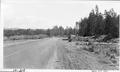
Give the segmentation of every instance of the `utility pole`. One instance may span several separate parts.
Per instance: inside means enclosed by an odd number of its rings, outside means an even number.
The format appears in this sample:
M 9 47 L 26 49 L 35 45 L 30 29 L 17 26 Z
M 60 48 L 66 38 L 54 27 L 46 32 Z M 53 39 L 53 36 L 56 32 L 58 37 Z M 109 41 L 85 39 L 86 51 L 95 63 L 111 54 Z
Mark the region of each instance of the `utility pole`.
M 79 26 L 79 22 L 76 22 L 75 30 L 76 34 L 75 32 L 76 36 L 76 37 L 78 41 L 78 35 L 80 27 Z

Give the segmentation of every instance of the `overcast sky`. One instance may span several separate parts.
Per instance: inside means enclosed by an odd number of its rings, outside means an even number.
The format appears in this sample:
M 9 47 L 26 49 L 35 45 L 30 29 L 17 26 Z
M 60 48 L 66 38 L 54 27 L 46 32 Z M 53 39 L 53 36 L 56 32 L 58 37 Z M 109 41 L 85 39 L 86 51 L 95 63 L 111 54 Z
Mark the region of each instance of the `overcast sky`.
M 33 29 L 40 28 L 38 29 L 42 28 L 46 29 L 47 28 L 51 28 L 56 25 L 62 26 L 64 27 L 69 26 L 73 27 L 75 26 L 75 22 L 80 20 L 80 19 L 85 17 L 88 16 L 91 9 L 95 8 L 95 5 L 98 5 L 99 7 L 99 11 L 103 13 L 105 9 L 108 10 L 112 8 L 119 14 L 120 12 L 120 2 L 116 2 L 110 1 L 109 2 L 105 1 L 95 1 L 97 2 L 89 1 L 83 1 L 75 0 L 77 1 L 69 0 L 52 0 L 54 1 L 46 0 L 2 0 L 2 8 L 4 23 L 4 28 L 31 28 Z

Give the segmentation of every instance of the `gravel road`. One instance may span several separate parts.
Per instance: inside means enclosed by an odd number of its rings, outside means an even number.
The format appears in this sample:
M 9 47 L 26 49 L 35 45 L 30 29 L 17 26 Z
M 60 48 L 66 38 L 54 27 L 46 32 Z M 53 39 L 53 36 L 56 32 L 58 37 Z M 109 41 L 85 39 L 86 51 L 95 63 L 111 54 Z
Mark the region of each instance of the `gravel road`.
M 48 38 L 46 39 L 42 39 L 31 41 L 24 42 L 22 43 L 23 42 L 18 43 L 20 42 L 13 44 L 9 44 L 11 45 L 5 44 L 8 46 L 4 46 L 4 68 L 32 68 L 39 69 L 49 67 L 47 66 L 49 61 L 49 59 L 50 61 L 52 57 L 53 59 L 54 53 L 55 52 L 57 47 L 56 48 L 56 44 L 58 40 L 58 38 Z
M 88 70 L 112 70 L 117 68 L 113 66 L 111 66 L 107 65 L 109 64 L 104 64 L 100 63 L 100 60 L 93 54 L 82 49 L 85 46 L 80 45 L 76 45 L 76 42 L 70 42 L 60 39 L 62 38 L 52 37 L 54 38 L 49 38 L 34 40 L 32 41 L 20 42 L 9 44 L 4 44 L 7 46 L 4 46 L 4 68 L 26 68 L 43 69 L 71 69 Z

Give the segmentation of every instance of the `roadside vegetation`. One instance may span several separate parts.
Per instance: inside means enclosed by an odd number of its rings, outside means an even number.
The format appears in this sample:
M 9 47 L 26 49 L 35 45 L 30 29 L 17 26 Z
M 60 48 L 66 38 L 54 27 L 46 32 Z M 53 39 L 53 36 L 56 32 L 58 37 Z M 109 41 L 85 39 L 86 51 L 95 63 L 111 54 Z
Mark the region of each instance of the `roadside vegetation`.
M 119 69 L 119 50 L 120 52 L 119 45 L 119 15 L 112 9 L 108 11 L 106 9 L 103 15 L 101 12 L 100 14 L 98 6 L 96 5 L 95 9 L 92 10 L 89 14 L 89 16 L 82 19 L 78 22 L 75 23 L 78 24 L 79 28 L 77 35 L 79 36 L 75 37 L 72 36 L 69 38 L 71 43 L 68 43 L 67 48 L 66 46 L 67 52 L 66 54 L 70 57 L 69 58 L 70 64 L 67 64 L 73 69 L 84 69 L 85 66 L 85 69 L 90 69 L 97 70 L 95 69 L 102 70 L 110 70 Z M 87 66 L 88 64 L 88 68 Z
M 83 49 L 89 52 L 91 52 L 95 54 L 100 60 L 99 62 L 105 64 L 111 64 L 112 62 L 112 65 L 119 66 L 118 63 L 119 65 L 119 43 L 118 45 L 119 41 L 119 15 L 117 15 L 117 13 L 112 9 L 108 11 L 106 9 L 103 15 L 101 12 L 100 14 L 98 6 L 96 4 L 95 11 L 94 9 L 92 10 L 87 18 L 81 19 L 80 23 L 79 21 L 78 23 L 80 27 L 79 32 L 79 36 L 83 36 L 82 38 L 80 37 L 77 39 L 80 41 L 87 42 L 86 47 L 83 47 Z
M 98 42 L 100 41 L 93 39 L 95 38 L 90 37 L 86 37 L 84 40 L 80 40 L 83 41 L 83 44 L 78 43 L 78 45 L 82 45 L 83 46 L 82 49 L 91 53 L 97 57 L 98 58 L 98 62 L 101 64 L 104 64 L 109 65 L 114 67 L 118 67 L 119 65 L 119 48 L 118 41 L 112 41 L 110 40 L 106 42 Z M 89 41 L 85 41 L 85 39 L 87 40 Z

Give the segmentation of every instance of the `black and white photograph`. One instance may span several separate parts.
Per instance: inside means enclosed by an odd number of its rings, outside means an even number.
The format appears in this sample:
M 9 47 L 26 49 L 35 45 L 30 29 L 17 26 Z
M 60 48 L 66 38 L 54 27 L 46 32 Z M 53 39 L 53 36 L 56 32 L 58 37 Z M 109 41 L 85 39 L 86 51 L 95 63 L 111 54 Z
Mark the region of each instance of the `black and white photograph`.
M 119 43 L 119 28 L 120 1 L 114 1 L 104 0 L 106 1 L 101 0 L 97 1 L 93 0 L 84 0 L 86 1 L 80 0 L 1 0 L 1 17 L 1 21 L 3 25 L 2 29 L 3 31 L 2 39 L 3 43 L 3 47 L 1 48 L 3 57 L 2 58 L 3 69 L 12 69 L 12 72 L 21 72 L 25 72 L 25 69 L 52 70 L 114 70 L 119 71 L 119 50 L 120 52 Z M 17 71 L 17 69 L 21 69 L 19 70 Z

